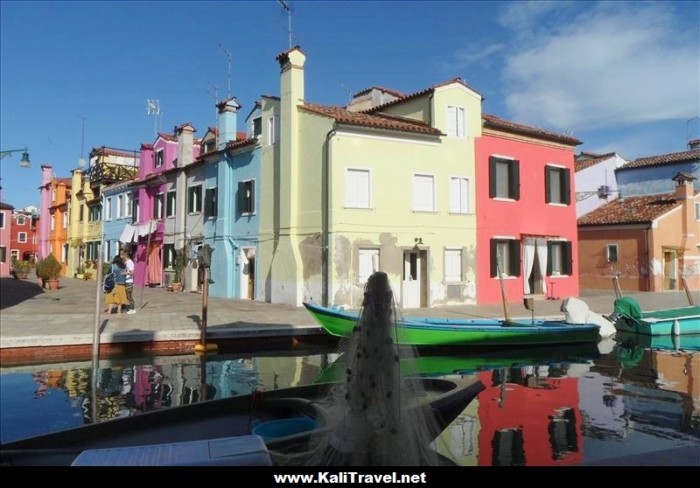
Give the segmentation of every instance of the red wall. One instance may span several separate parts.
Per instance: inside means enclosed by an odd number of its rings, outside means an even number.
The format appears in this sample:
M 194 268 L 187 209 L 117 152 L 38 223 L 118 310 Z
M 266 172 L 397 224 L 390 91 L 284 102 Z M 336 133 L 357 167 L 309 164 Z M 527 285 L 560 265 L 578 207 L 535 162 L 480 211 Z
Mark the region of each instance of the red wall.
M 490 242 L 493 236 L 510 236 L 521 240 L 528 236 L 557 237 L 570 241 L 573 260 L 571 276 L 551 278 L 546 278 L 547 289 L 551 294 L 551 282 L 555 282 L 554 295 L 562 298 L 579 295 L 578 272 L 578 247 L 575 190 L 574 148 L 562 148 L 526 140 L 518 140 L 492 135 L 485 135 L 476 139 L 476 189 L 477 241 L 477 302 L 481 304 L 501 303 L 500 279 L 490 277 Z M 489 198 L 489 156 L 496 155 L 520 160 L 520 199 L 516 201 L 500 201 Z M 570 169 L 571 203 L 567 206 L 556 206 L 545 203 L 545 166 L 549 163 Z M 524 294 L 524 274 L 521 270 L 521 277 L 504 279 L 507 301 L 520 301 Z M 521 245 L 521 263 L 523 249 Z

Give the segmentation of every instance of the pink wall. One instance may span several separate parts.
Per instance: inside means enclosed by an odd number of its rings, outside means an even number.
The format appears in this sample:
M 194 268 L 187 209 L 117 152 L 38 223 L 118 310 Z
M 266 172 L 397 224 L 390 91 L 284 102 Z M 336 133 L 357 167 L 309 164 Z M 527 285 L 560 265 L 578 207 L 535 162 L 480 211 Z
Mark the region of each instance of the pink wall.
M 482 304 L 501 303 L 501 295 L 499 279 L 490 277 L 490 241 L 495 236 L 507 236 L 522 240 L 527 237 L 557 237 L 570 241 L 573 259 L 571 276 L 554 278 L 546 277 L 547 287 L 551 289 L 550 282 L 555 282 L 554 295 L 559 297 L 578 296 L 578 252 L 575 189 L 574 156 L 573 148 L 558 148 L 531 141 L 514 140 L 492 135 L 484 135 L 476 140 L 476 184 L 477 244 L 477 302 Z M 500 201 L 489 198 L 489 156 L 496 155 L 520 160 L 520 199 L 516 201 Z M 556 206 L 545 203 L 545 167 L 547 163 L 570 168 L 571 194 L 569 206 Z M 508 301 L 520 301 L 524 295 L 524 276 L 521 271 L 521 277 L 505 279 L 506 296 Z
M 0 211 L 4 216 L 3 220 L 4 226 L 0 230 L 0 246 L 5 247 L 5 261 L 0 263 L 0 276 L 5 277 L 9 276 L 9 272 L 11 265 L 11 239 L 10 239 L 12 224 L 12 207 L 7 204 L 0 204 Z
M 44 259 L 50 254 L 50 244 L 49 240 L 51 216 L 50 212 L 52 185 L 51 186 L 53 170 L 51 166 L 45 165 L 41 165 L 42 177 L 40 193 L 40 216 L 38 234 L 38 259 Z

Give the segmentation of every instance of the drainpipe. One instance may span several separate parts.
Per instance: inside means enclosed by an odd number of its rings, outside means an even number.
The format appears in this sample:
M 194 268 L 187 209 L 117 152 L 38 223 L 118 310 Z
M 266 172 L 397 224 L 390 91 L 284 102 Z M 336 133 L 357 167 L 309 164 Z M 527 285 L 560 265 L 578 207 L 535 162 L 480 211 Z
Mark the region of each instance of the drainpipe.
M 322 190 L 322 254 L 322 306 L 329 306 L 329 289 L 330 283 L 329 274 L 330 266 L 329 261 L 330 253 L 329 246 L 330 238 L 329 234 L 330 228 L 330 195 L 332 179 L 331 178 L 331 152 L 330 147 L 332 138 L 336 133 L 336 122 L 326 135 L 325 174 L 325 183 Z

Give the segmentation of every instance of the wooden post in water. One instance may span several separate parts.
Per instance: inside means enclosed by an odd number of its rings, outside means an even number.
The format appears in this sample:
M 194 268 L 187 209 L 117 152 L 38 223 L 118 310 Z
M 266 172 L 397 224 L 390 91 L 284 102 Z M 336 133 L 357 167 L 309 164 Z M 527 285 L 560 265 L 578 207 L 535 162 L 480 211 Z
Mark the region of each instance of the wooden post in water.
M 614 290 L 616 297 L 617 298 L 621 298 L 622 294 L 619 282 L 619 273 L 614 276 L 613 281 Z
M 694 301 L 691 293 L 688 286 L 684 275 L 680 273 L 680 277 L 681 283 L 685 291 L 686 295 L 688 301 L 690 306 L 694 306 Z
M 510 320 L 508 312 L 506 296 L 504 283 L 500 265 L 500 260 L 497 256 L 497 272 L 499 276 L 500 287 L 501 291 L 503 307 L 504 311 L 504 322 L 507 326 L 510 322 Z
M 209 272 L 211 261 L 211 254 L 214 250 L 207 243 L 199 249 L 198 259 L 203 271 L 202 302 L 202 312 L 200 338 L 200 343 L 195 346 L 195 353 L 204 353 L 216 351 L 219 347 L 215 344 L 207 344 L 207 323 L 208 301 Z

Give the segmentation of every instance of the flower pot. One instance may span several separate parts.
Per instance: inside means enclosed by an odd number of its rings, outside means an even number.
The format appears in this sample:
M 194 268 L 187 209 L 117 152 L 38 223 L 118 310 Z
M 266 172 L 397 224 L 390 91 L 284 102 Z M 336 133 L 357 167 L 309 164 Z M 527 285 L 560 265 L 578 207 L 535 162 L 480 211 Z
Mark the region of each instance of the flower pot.
M 172 291 L 177 292 L 181 292 L 183 289 L 183 284 L 181 283 L 176 282 L 171 284 Z
M 59 288 L 59 281 L 57 278 L 56 280 L 48 279 L 46 282 L 47 288 L 50 290 L 58 290 Z

